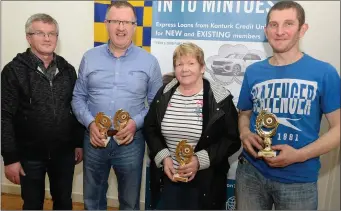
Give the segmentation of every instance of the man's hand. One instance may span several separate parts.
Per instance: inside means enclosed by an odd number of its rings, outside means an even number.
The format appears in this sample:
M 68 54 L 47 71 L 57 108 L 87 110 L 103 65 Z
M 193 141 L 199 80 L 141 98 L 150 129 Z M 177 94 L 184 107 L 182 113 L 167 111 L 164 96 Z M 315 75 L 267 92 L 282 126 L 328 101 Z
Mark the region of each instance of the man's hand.
M 189 181 L 193 180 L 199 168 L 199 162 L 197 156 L 192 156 L 191 160 L 188 164 L 181 166 L 179 166 L 178 171 L 178 172 L 180 176 L 189 178 L 188 181 Z
M 81 148 L 76 148 L 75 151 L 75 158 L 76 164 L 79 164 L 83 159 L 83 149 Z
M 269 158 L 265 157 L 263 158 L 264 160 L 269 166 L 274 167 L 285 167 L 291 164 L 299 162 L 304 162 L 304 158 L 303 158 L 301 153 L 298 152 L 300 151 L 286 144 L 282 145 L 275 145 L 271 147 L 274 150 L 279 150 L 280 152 L 278 156 Z
M 136 131 L 136 124 L 134 120 L 130 119 L 129 120 L 126 126 L 120 131 L 116 134 L 115 139 L 117 139 L 117 142 L 118 140 L 120 144 L 124 144 L 127 145 L 132 142 L 133 139 Z
M 100 134 L 98 127 L 97 127 L 95 122 L 92 122 L 89 127 L 90 135 L 90 143 L 95 147 L 105 147 L 105 144 L 103 140 L 101 139 L 105 139 L 104 134 Z
M 164 172 L 168 177 L 171 181 L 175 182 L 177 182 L 173 180 L 173 176 L 176 172 L 175 168 L 174 170 L 173 162 L 171 157 L 167 157 L 163 160 L 163 164 Z
M 20 184 L 20 175 L 25 176 L 26 176 L 24 171 L 20 163 L 21 162 L 17 162 L 5 166 L 5 174 L 6 178 L 12 182 L 12 183 L 16 184 Z
M 249 131 L 241 135 L 240 138 L 242 142 L 243 148 L 250 154 L 254 157 L 257 158 L 259 157 L 257 153 L 255 152 L 254 147 L 258 149 L 259 150 L 263 149 L 263 142 L 262 138 L 258 135 Z

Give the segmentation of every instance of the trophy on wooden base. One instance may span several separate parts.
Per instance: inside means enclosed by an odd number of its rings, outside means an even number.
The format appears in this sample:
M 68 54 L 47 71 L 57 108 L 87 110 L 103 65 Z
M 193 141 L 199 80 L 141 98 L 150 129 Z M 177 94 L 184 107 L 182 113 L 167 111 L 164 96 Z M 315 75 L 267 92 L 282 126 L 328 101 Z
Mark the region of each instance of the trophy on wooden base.
M 100 112 L 96 115 L 95 119 L 95 123 L 97 127 L 98 128 L 101 135 L 104 136 L 104 139 L 101 139 L 104 141 L 105 147 L 106 147 L 109 141 L 109 139 L 108 132 L 112 124 L 110 118 L 102 112 Z
M 265 148 L 261 150 L 258 152 L 258 156 L 263 157 L 276 157 L 276 151 L 272 150 L 271 148 L 272 142 L 272 138 L 270 138 L 276 134 L 276 131 L 279 124 L 278 120 L 275 114 L 269 112 L 265 110 L 262 110 L 258 115 L 256 119 L 256 130 L 259 136 L 263 139 L 265 147 Z
M 120 131 L 125 128 L 129 120 L 130 118 L 131 120 L 130 114 L 126 111 L 122 110 L 124 109 L 119 109 L 115 114 L 114 119 L 113 117 L 114 129 L 113 133 L 116 133 L 112 136 L 116 135 L 117 132 Z M 114 140 L 115 140 L 118 145 L 120 145 L 120 141 L 115 138 Z
M 192 156 L 194 155 L 194 151 L 192 146 L 188 144 L 187 145 L 187 140 L 182 140 L 178 143 L 175 154 L 176 155 L 176 159 L 180 166 L 182 166 L 188 164 L 191 160 Z M 188 182 L 188 178 L 186 177 L 182 177 L 177 173 L 173 175 L 173 178 L 175 181 Z

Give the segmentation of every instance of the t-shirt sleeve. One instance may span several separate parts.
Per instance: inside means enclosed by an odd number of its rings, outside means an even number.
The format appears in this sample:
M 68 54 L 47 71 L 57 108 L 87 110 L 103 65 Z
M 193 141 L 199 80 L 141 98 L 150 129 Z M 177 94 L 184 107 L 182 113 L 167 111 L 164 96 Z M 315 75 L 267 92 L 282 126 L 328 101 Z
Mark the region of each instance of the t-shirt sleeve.
M 242 84 L 242 85 L 239 96 L 237 107 L 240 110 L 252 110 L 253 106 L 252 98 L 251 93 L 251 92 L 248 80 L 248 75 L 246 70 L 244 77 Z
M 324 114 L 325 113 L 329 113 L 334 111 L 340 108 L 340 77 L 336 70 L 332 65 L 328 64 L 326 73 L 325 74 L 323 78 L 322 85 L 323 88 L 321 96 L 321 108 Z

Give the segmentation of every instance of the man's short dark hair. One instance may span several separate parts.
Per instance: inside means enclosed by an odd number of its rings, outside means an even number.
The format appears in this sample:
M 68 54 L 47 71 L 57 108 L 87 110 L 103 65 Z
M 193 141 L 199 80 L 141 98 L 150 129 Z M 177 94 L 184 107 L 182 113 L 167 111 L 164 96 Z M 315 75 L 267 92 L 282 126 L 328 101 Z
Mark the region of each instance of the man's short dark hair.
M 112 7 L 119 8 L 131 8 L 134 14 L 135 20 L 136 22 L 137 18 L 136 11 L 133 5 L 127 1 L 121 0 L 115 0 L 117 1 L 112 1 L 110 5 L 108 7 L 106 13 L 106 18 L 107 18 L 108 13 Z
M 305 12 L 302 6 L 296 2 L 292 1 L 279 1 L 272 7 L 271 8 L 267 15 L 266 21 L 266 25 L 270 24 L 269 23 L 271 12 L 275 10 L 276 10 L 295 9 L 297 14 L 297 18 L 299 22 L 299 27 L 301 27 L 305 22 Z

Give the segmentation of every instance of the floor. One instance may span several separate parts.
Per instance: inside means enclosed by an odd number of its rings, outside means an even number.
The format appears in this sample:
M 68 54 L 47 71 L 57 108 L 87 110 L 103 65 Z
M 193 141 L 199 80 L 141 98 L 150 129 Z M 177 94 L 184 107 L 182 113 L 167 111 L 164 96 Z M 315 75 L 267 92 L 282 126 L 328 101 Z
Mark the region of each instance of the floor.
M 22 210 L 23 201 L 22 200 L 20 196 L 21 195 L 15 195 L 11 194 L 1 193 L 1 210 Z M 44 208 L 44 210 L 52 210 L 52 204 L 53 204 L 52 200 L 48 199 L 45 199 Z M 84 206 L 83 203 L 75 202 L 73 202 L 73 210 L 84 210 Z M 109 207 L 108 206 L 108 210 L 118 210 L 117 208 Z

